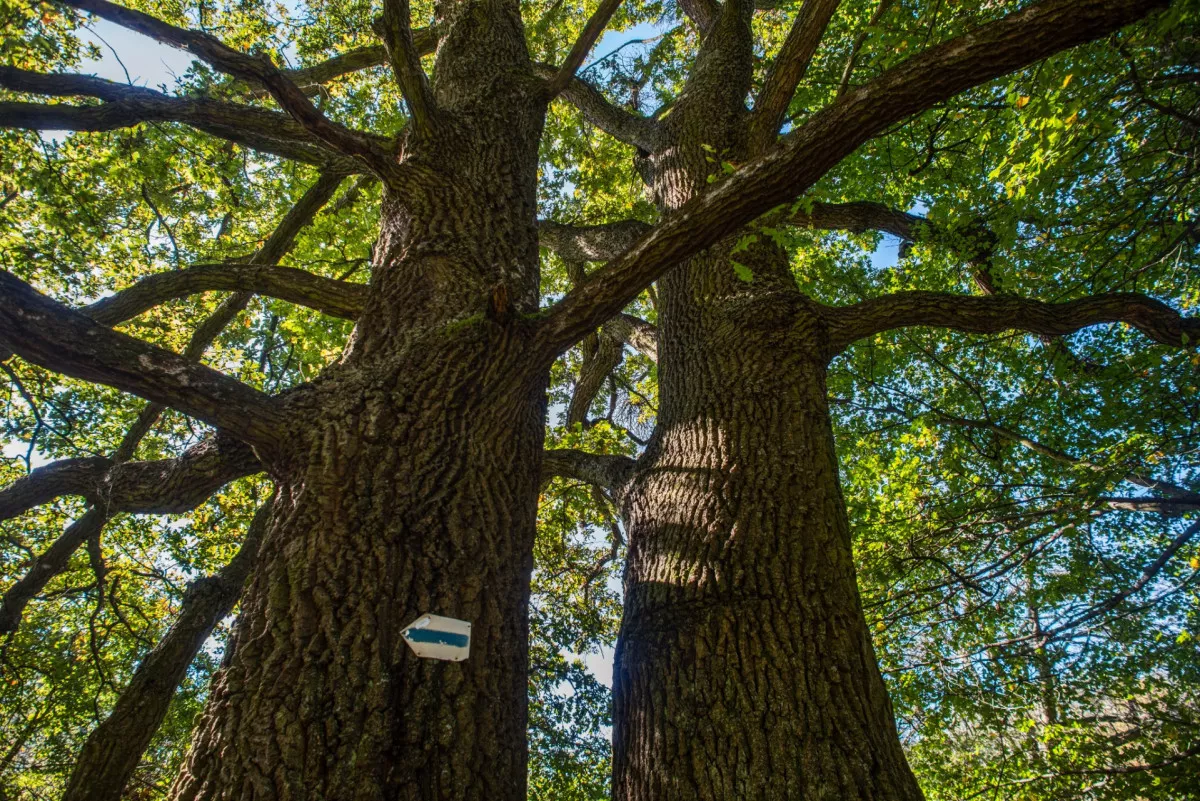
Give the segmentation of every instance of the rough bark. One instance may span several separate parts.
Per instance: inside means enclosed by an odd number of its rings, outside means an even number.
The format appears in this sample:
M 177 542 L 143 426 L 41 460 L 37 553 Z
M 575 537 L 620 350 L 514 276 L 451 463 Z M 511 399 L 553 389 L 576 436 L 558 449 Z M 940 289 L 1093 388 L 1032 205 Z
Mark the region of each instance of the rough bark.
M 667 271 L 658 284 L 659 413 L 656 431 L 620 499 L 630 542 L 625 578 L 625 608 L 614 668 L 614 797 L 623 801 L 702 799 L 918 799 L 922 796 L 904 757 L 862 613 L 826 398 L 826 323 L 823 309 L 799 294 L 784 253 L 765 241 L 734 255 L 727 240 Z M 649 157 L 653 194 L 664 213 L 681 208 L 704 190 L 713 166 L 706 156 L 713 147 L 735 160 L 753 146 L 742 104 L 748 82 L 748 19 L 733 19 L 727 8 L 710 33 L 684 96 L 668 120 L 675 145 Z M 736 277 L 735 258 L 754 273 L 749 283 Z
M 533 349 L 538 290 L 535 188 L 545 89 L 528 62 L 517 3 L 503 2 L 488 6 L 440 5 L 437 28 L 442 33 L 426 124 L 407 132 L 403 164 L 420 178 L 419 192 L 401 194 L 385 182 L 382 227 L 369 295 L 344 358 L 317 382 L 287 399 L 288 414 L 303 422 L 269 465 L 278 495 L 224 666 L 216 677 L 187 762 L 172 791 L 173 798 L 524 799 L 526 775 L 527 604 L 539 481 L 549 355 Z M 457 663 L 418 660 L 400 637 L 406 625 L 428 611 L 472 622 L 470 659 Z
M 741 336 L 729 325 L 691 327 L 700 317 L 662 322 L 660 433 L 640 462 L 624 508 L 630 534 L 625 610 L 614 675 L 615 797 L 629 801 L 676 799 L 920 799 L 897 738 L 890 705 L 862 616 L 825 395 L 823 359 L 814 349 L 790 348 L 770 335 Z M 702 346 L 686 344 L 683 332 L 701 333 Z M 676 312 L 664 291 L 664 318 Z

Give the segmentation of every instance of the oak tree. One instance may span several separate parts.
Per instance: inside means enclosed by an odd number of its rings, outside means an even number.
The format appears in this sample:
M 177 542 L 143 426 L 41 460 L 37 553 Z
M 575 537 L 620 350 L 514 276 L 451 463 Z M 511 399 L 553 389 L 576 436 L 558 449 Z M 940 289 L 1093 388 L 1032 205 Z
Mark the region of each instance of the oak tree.
M 623 561 L 623 597 L 614 665 L 611 792 L 617 799 L 918 798 L 872 636 L 897 666 L 904 730 L 922 730 L 912 749 L 935 793 L 956 781 L 938 775 L 938 753 L 960 758 L 988 730 L 985 699 L 954 716 L 948 660 L 987 673 L 971 650 L 1010 647 L 1031 667 L 1041 745 L 1020 745 L 1041 766 L 1075 736 L 1063 723 L 1097 704 L 1062 691 L 1078 648 L 1059 644 L 1155 590 L 1195 537 L 1193 358 L 1200 322 L 1178 311 L 1195 303 L 1195 9 L 1158 0 L 1048 0 L 964 9 L 939 3 L 600 2 L 585 9 L 504 0 L 264 5 L 61 0 L 6 9 L 2 102 L 5 272 L 0 274 L 0 340 L 10 387 L 10 438 L 27 444 L 0 496 L 7 534 L 2 627 L 14 698 L 27 708 L 0 772 L 32 748 L 70 755 L 59 775 L 66 798 L 120 798 L 141 765 L 180 763 L 169 794 L 175 798 L 526 798 L 532 676 L 535 793 L 596 797 L 550 722 L 602 741 L 604 693 L 568 657 L 612 630 L 618 616 L 609 580 Z M 100 20 L 181 50 L 197 60 L 172 88 L 84 74 L 79 26 Z M 462 664 L 417 659 L 400 637 L 424 611 L 472 621 L 471 658 Z M 1050 780 L 1176 768 L 1198 751 L 1191 741 L 1172 751 L 1164 728 L 1145 736 L 1147 759 L 1055 770 Z M 1111 514 L 1142 522 L 1132 578 L 1106 552 L 1119 539 Z M 655 34 L 588 61 L 605 30 L 652 23 Z M 909 243 L 896 269 L 879 269 L 868 256 L 884 233 Z M 1176 592 L 1142 619 L 1151 627 L 1195 615 Z M 1128 450 L 1100 457 L 1077 446 L 1070 421 Z M 939 698 L 940 729 L 906 721 L 926 698 Z M 1096 476 L 1070 493 L 1052 491 L 1048 470 Z M 237 604 L 219 664 L 208 642 Z M 1155 674 L 1171 659 L 1115 671 L 1127 680 Z M 1132 693 L 1145 709 L 1173 691 L 1146 686 Z M 1121 397 L 1155 398 L 1160 408 L 1118 411 Z M 576 686 L 570 701 L 551 700 L 553 684 Z

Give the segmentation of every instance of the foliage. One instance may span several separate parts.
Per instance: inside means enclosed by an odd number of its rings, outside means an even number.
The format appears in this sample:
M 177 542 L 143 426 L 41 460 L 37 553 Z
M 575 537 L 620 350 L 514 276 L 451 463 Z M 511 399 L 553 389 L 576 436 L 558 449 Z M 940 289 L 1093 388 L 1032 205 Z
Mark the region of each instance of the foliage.
M 910 759 L 930 799 L 1011 798 L 1067 799 L 1194 798 L 1200 728 L 1200 541 L 1191 539 L 1132 595 L 1118 599 L 1194 520 L 1115 508 L 1106 497 L 1145 495 L 1128 477 L 1144 475 L 1196 492 L 1200 485 L 1200 355 L 1154 346 L 1130 329 L 1102 329 L 1055 340 L 1014 334 L 983 337 L 917 330 L 880 335 L 839 357 L 829 383 L 863 596 Z M 1200 308 L 1197 169 L 1200 152 L 1200 20 L 1195 2 L 1178 4 L 1164 17 L 971 91 L 872 140 L 822 181 L 807 201 L 880 201 L 928 220 L 904 248 L 878 233 L 829 233 L 781 226 L 753 233 L 787 242 L 799 286 L 824 303 L 848 303 L 892 290 L 976 290 L 970 262 L 982 256 L 995 289 L 1048 300 L 1129 289 Z M 82 306 L 151 273 L 249 256 L 316 177 L 314 169 L 250 151 L 177 125 L 152 123 L 106 133 L 44 135 L 0 129 L 0 266 L 64 302 Z M 80 744 L 178 611 L 186 584 L 227 563 L 267 486 L 247 478 L 183 516 L 122 516 L 105 528 L 99 561 L 84 548 L 26 611 L 22 628 L 0 644 L 0 798 L 50 798 L 59 792 Z M 531 606 L 531 797 L 574 800 L 606 798 L 610 764 L 608 691 L 583 660 L 613 648 L 619 623 L 622 531 L 606 498 L 585 484 L 555 478 L 542 491 Z M 4 378 L 3 485 L 48 459 L 113 453 L 143 405 L 135 398 L 9 360 Z M 846 0 L 790 107 L 796 118 L 835 97 L 852 51 L 854 85 L 920 50 L 1013 9 L 1015 3 L 891 2 L 867 30 L 876 2 Z M 637 172 L 637 151 L 596 130 L 572 105 L 556 103 L 541 146 L 541 216 L 575 224 L 654 218 Z M 372 4 L 358 0 L 312 0 L 297 4 L 174 2 L 128 4 L 306 67 L 371 41 Z M 278 300 L 256 299 L 215 341 L 204 362 L 275 393 L 305 380 L 338 357 L 351 325 Z M 609 26 L 639 40 L 599 49 L 583 74 L 615 103 L 655 116 L 669 115 L 695 51 L 698 35 L 674 4 L 628 2 Z M 563 424 L 584 354 L 577 346 L 553 368 L 547 446 L 636 454 L 652 432 L 658 392 L 653 361 L 629 349 L 580 427 Z M 341 280 L 367 281 L 381 194 L 377 185 L 350 179 L 283 262 Z M 103 48 L 89 42 L 87 19 L 53 5 L 0 0 L 0 56 L 7 65 L 43 70 L 88 69 Z M 196 659 L 137 775 L 130 797 L 160 798 L 176 768 L 223 645 L 223 626 Z M 378 66 L 329 82 L 319 101 L 330 118 L 366 129 L 396 130 L 405 114 L 387 71 Z M 84 506 L 66 498 L 0 525 L 0 588 L 14 582 Z M 593 8 L 548 1 L 522 4 L 534 61 L 560 62 Z M 223 298 L 210 293 L 163 304 L 121 328 L 177 352 Z M 138 460 L 174 456 L 209 432 L 194 420 L 168 412 L 139 446 Z M 197 65 L 164 87 L 179 96 L 245 96 L 245 90 Z M 800 3 L 784 0 L 755 17 L 758 52 L 776 52 Z M 568 265 L 546 252 L 541 283 L 547 301 L 569 289 Z M 629 309 L 653 324 L 658 311 L 652 290 Z M 431 19 L 431 3 L 413 3 L 414 21 Z

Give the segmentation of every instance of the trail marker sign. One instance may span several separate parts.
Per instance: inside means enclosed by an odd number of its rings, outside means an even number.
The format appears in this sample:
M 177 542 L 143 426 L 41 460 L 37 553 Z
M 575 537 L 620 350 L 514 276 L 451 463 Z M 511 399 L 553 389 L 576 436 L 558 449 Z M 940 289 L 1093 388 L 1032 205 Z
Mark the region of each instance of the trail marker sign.
M 426 613 L 409 625 L 402 634 L 404 640 L 418 657 L 451 661 L 463 661 L 469 657 L 471 623 L 451 618 Z

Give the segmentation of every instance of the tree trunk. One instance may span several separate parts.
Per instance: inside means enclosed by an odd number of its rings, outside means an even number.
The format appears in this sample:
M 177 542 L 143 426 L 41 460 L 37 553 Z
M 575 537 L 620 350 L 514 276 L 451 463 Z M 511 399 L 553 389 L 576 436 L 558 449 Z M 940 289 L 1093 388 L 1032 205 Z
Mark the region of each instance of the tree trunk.
M 175 798 L 524 799 L 528 590 L 543 432 L 544 384 L 520 368 L 521 333 L 483 321 L 413 343 L 398 373 L 375 376 L 357 391 L 328 398 L 304 464 L 278 477 L 278 498 L 226 664 L 219 672 L 188 763 L 175 788 Z M 470 658 L 461 664 L 418 659 L 402 640 L 401 630 L 427 611 L 473 622 Z
M 308 423 L 294 432 L 288 452 L 268 460 L 278 497 L 228 650 L 185 767 L 172 790 L 175 799 L 488 799 L 524 801 L 526 793 L 527 610 L 550 358 L 532 343 L 539 282 L 536 218 L 537 151 L 545 109 L 544 89 L 530 68 L 517 3 L 440 5 L 436 82 L 419 108 L 407 93 L 421 90 L 410 70 L 405 92 L 414 114 L 401 142 L 404 161 L 418 182 L 402 195 L 386 193 L 369 294 L 343 361 L 291 399 L 292 416 Z M 470 658 L 458 663 L 418 659 L 405 644 L 401 631 L 425 612 L 471 621 Z
M 614 797 L 626 801 L 689 799 L 919 799 L 921 794 L 903 756 L 887 696 L 862 615 L 828 411 L 820 318 L 779 271 L 772 277 L 769 252 L 739 256 L 756 269 L 756 280 L 739 287 L 726 253 L 715 250 L 673 271 L 660 282 L 660 411 L 658 432 L 639 466 L 623 506 L 630 532 L 625 608 L 614 673 Z

